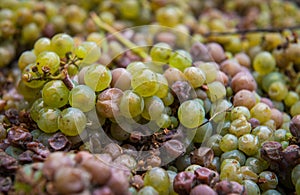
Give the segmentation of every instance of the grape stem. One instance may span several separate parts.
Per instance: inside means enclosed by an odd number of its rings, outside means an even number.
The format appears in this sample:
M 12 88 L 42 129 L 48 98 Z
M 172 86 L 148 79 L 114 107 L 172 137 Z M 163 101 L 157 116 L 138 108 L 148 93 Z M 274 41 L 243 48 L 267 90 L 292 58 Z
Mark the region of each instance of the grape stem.
M 63 69 L 62 72 L 62 78 L 63 76 L 62 80 L 63 82 L 69 90 L 72 90 L 75 86 L 71 79 L 70 78 L 69 74 L 68 73 L 67 69 Z
M 91 17 L 95 23 L 97 25 L 101 28 L 110 33 L 114 35 L 119 41 L 138 55 L 142 58 L 144 59 L 148 59 L 149 57 L 147 53 L 140 48 L 140 47 L 129 40 L 125 38 L 115 29 L 111 26 L 100 19 L 95 13 L 91 13 Z

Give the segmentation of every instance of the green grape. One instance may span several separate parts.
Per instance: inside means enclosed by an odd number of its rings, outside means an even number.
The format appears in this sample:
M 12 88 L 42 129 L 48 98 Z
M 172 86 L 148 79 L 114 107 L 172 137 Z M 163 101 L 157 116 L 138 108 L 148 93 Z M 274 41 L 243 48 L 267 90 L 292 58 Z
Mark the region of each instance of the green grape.
M 296 193 L 299 194 L 300 194 L 300 179 L 298 179 L 295 186 L 296 190 Z
M 245 180 L 244 179 L 243 184 L 245 187 L 246 193 L 250 195 L 259 195 L 261 194 L 260 191 L 259 187 L 254 181 L 250 180 Z
M 47 82 L 44 80 L 40 79 L 34 80 L 30 80 L 34 78 L 39 78 L 39 74 L 38 76 L 37 72 L 33 72 L 33 70 L 32 69 L 36 67 L 36 64 L 32 63 L 34 64 L 30 64 L 25 67 L 22 73 L 22 80 L 26 86 L 36 89 L 36 88 L 40 88 Z
M 253 172 L 255 172 L 257 174 L 261 173 L 262 171 L 267 169 L 268 167 L 268 163 L 265 162 L 265 161 L 258 159 L 254 157 L 248 157 L 245 163 L 245 166 L 249 166 Z
M 259 126 L 257 127 L 256 128 L 252 130 L 251 134 L 252 134 L 258 137 L 259 143 L 261 144 L 266 141 L 271 140 L 273 136 L 273 130 L 266 126 Z
M 293 91 L 289 91 L 285 98 L 284 99 L 284 104 L 288 107 L 290 107 L 298 101 L 299 101 L 299 97 L 298 93 L 297 93 Z
M 156 11 L 156 19 L 160 25 L 171 27 L 175 27 L 180 22 L 182 15 L 182 13 L 180 9 L 174 6 L 165 6 L 167 7 L 162 7 Z
M 232 166 L 236 168 L 236 169 L 240 169 L 241 165 L 238 163 L 240 162 L 235 159 L 224 159 L 221 164 L 220 168 L 221 170 L 226 166 Z
M 217 64 L 213 62 L 199 62 L 194 64 L 196 65 L 194 66 L 198 67 L 205 73 L 206 83 L 208 83 L 212 82 L 217 78 L 218 72 Z
M 54 52 L 48 51 L 46 51 L 39 54 L 36 59 L 36 65 L 39 73 L 43 74 L 44 73 L 48 73 L 54 74 L 59 70 L 60 64 L 60 59 L 58 55 Z
M 258 175 L 250 168 L 252 167 L 246 166 L 242 166 L 240 170 L 243 176 L 243 179 L 246 180 L 251 180 L 255 182 L 259 181 L 258 180 Z
M 269 73 L 267 75 L 263 76 L 262 80 L 261 84 L 262 82 L 262 89 L 267 92 L 268 92 L 269 88 L 271 84 L 277 81 L 280 81 L 285 83 L 285 79 L 283 74 L 279 72 L 273 72 Z
M 163 101 L 159 98 L 156 96 L 152 96 L 150 97 L 144 98 L 144 109 L 141 115 L 146 119 L 149 120 L 154 120 L 158 119 L 163 112 L 165 107 Z
M 246 120 L 249 120 L 251 116 L 250 112 L 248 108 L 244 106 L 237 106 L 233 108 L 230 113 L 231 119 L 233 121 L 237 119 L 245 117 Z
M 51 107 L 59 108 L 62 107 L 68 103 L 69 94 L 69 90 L 68 89 L 63 82 L 64 81 L 58 80 L 53 80 L 45 84 L 42 90 L 42 96 L 45 104 Z
M 264 75 L 269 73 L 273 71 L 276 65 L 276 62 L 274 58 L 271 53 L 267 52 L 268 51 L 264 51 L 259 53 L 255 56 L 253 63 L 253 66 L 254 70 L 260 74 Z
M 77 85 L 70 91 L 69 96 L 69 103 L 72 107 L 77 108 L 84 112 L 87 112 L 93 109 L 95 106 L 96 95 L 94 91 L 89 87 L 85 85 Z
M 280 101 L 284 100 L 288 93 L 288 89 L 286 85 L 280 81 L 276 81 L 278 82 L 273 82 L 269 87 L 268 94 L 272 100 L 279 101 Z
M 251 124 L 243 117 L 240 118 L 233 121 L 232 122 L 230 126 L 229 131 L 230 133 L 235 135 L 235 136 L 239 137 L 243 135 L 251 132 Z
M 40 38 L 35 42 L 33 51 L 36 56 L 37 56 L 41 53 L 45 51 L 50 51 L 51 49 L 51 41 L 50 39 L 46 37 L 41 37 L 43 38 Z
M 82 133 L 86 126 L 87 121 L 86 117 L 82 111 L 79 109 L 70 107 L 65 109 L 61 112 L 61 113 L 58 119 L 58 127 L 65 135 L 70 136 L 75 136 L 81 133 Z
M 132 75 L 124 68 L 116 68 L 112 70 L 111 71 L 112 76 L 111 87 L 112 87 L 121 89 L 122 91 L 129 90 L 131 87 L 131 79 Z
M 209 111 L 210 115 L 210 117 L 214 117 L 213 118 L 212 120 L 217 123 L 218 122 L 223 122 L 226 116 L 226 110 L 230 108 L 233 105 L 230 102 L 225 99 L 221 99 L 217 101 L 212 103 Z
M 81 60 L 82 60 L 86 57 L 88 52 L 87 52 L 86 48 L 81 45 L 80 45 L 76 47 L 74 51 L 74 53 L 78 59 L 79 58 Z
M 262 123 L 263 123 L 271 119 L 271 116 L 272 112 L 269 106 L 264 103 L 258 103 L 250 110 L 251 116 L 252 117 L 257 119 Z
M 208 95 L 211 101 L 214 102 L 220 99 L 223 99 L 226 95 L 226 91 L 225 87 L 221 82 L 217 81 L 213 81 L 213 82 L 207 84 L 208 90 Z
M 207 123 L 206 124 L 199 127 L 197 129 L 194 137 L 193 140 L 194 143 L 202 143 L 208 140 L 209 136 L 210 138 L 213 132 L 213 128 L 211 122 L 208 122 L 207 121 L 207 119 L 204 119 L 204 123 L 207 122 Z
M 234 163 L 229 162 L 227 163 L 226 164 L 226 160 L 224 160 L 221 166 L 220 177 L 221 180 L 226 180 L 235 181 L 239 183 L 243 183 L 242 182 L 243 177 L 240 171 L 240 167 Z
M 300 175 L 300 164 L 299 164 L 295 166 L 292 171 L 291 176 L 292 183 L 296 186 L 297 182 L 298 179 L 299 181 Z
M 23 43 L 32 43 L 40 37 L 40 31 L 36 23 L 30 23 L 26 25 L 22 28 L 21 33 L 21 39 Z
M 152 46 L 151 50 L 150 51 L 150 55 L 152 59 L 153 62 L 160 62 L 155 64 L 162 65 L 167 64 L 169 60 L 170 56 L 172 52 L 172 48 L 166 43 L 161 42 Z
M 219 144 L 222 151 L 225 152 L 231 151 L 237 149 L 238 143 L 238 139 L 235 135 L 229 134 L 225 134 L 227 135 L 223 136 Z
M 158 85 L 159 85 L 157 92 L 154 95 L 160 98 L 163 98 L 167 96 L 169 91 L 168 81 L 167 80 L 162 74 L 156 73 Z
M 131 62 L 131 63 L 127 65 L 126 69 L 131 75 L 135 75 L 133 74 L 140 72 L 142 70 L 147 68 L 147 66 L 142 62 Z
M 259 148 L 259 141 L 257 136 L 250 134 L 243 134 L 238 140 L 238 149 L 245 153 L 246 155 L 251 156 L 256 154 Z
M 175 82 L 180 81 L 185 81 L 187 80 L 184 74 L 179 69 L 170 67 L 166 70 L 165 70 L 164 74 L 163 74 L 166 79 L 167 79 L 169 86 L 172 86 Z
M 263 192 L 262 195 L 280 195 L 282 194 L 278 191 L 273 189 L 269 189 L 269 190 Z
M 156 73 L 148 69 L 144 69 L 132 75 L 131 86 L 133 89 L 133 91 L 137 93 L 143 97 L 147 97 L 151 96 L 155 94 L 159 88 L 159 84 L 158 82 Z
M 202 124 L 204 120 L 205 116 L 205 111 L 203 107 L 199 102 L 200 101 L 192 100 L 187 100 L 180 105 L 178 109 L 178 116 L 180 123 L 184 126 L 188 128 L 196 128 Z
M 101 91 L 109 87 L 112 79 L 112 75 L 109 69 L 106 67 L 100 64 L 92 64 L 94 65 L 90 65 L 84 74 L 84 80 L 85 84 L 91 88 L 93 90 L 97 92 Z
M 259 174 L 259 179 L 258 184 L 261 190 L 262 189 L 264 191 L 271 189 L 275 189 L 278 184 L 278 179 L 275 173 L 274 173 L 270 171 L 264 171 Z
M 26 101 L 29 101 L 27 102 L 31 103 L 37 99 L 37 98 L 41 97 L 41 88 L 31 88 L 25 85 L 25 83 L 21 80 L 20 79 L 17 85 L 17 89 L 16 87 L 18 93 L 22 95 Z
M 36 59 L 36 56 L 34 52 L 30 51 L 26 51 L 22 53 L 18 60 L 18 66 L 21 71 L 23 71 L 27 65 L 28 66 L 30 64 L 35 63 Z
M 53 38 L 52 36 L 51 43 L 51 47 L 52 51 L 53 51 L 58 54 L 59 57 L 61 58 L 65 57 L 67 53 L 72 52 L 74 51 L 75 45 L 74 41 L 72 37 L 68 35 L 63 33 L 58 33 L 60 34 L 56 34 Z
M 35 100 L 32 105 L 30 109 L 30 117 L 36 122 L 38 121 L 40 114 L 39 116 L 39 111 L 43 108 L 44 108 L 45 105 L 44 104 L 43 98 L 38 98 L 40 99 Z
M 101 51 L 99 47 L 95 42 L 90 42 L 86 41 L 82 43 L 79 45 L 85 49 L 85 51 L 82 49 L 78 50 L 74 50 L 78 52 L 76 54 L 81 56 L 84 59 L 81 62 L 80 66 L 84 65 L 88 65 L 94 63 L 98 61 L 101 55 Z
M 274 141 L 280 142 L 284 141 L 288 141 L 289 137 L 289 135 L 287 131 L 288 130 L 282 129 L 277 129 L 274 133 Z
M 192 64 L 192 58 L 190 54 L 187 51 L 183 50 L 176 50 L 176 51 L 172 53 L 169 60 L 169 64 L 170 66 L 178 69 L 182 71 L 184 71 L 184 69 L 191 66 Z
M 146 186 L 142 187 L 138 192 L 137 195 L 159 195 L 158 191 L 153 187 L 151 186 Z
M 142 97 L 136 93 L 130 90 L 126 90 L 121 98 L 119 108 L 120 106 L 120 111 L 122 115 L 128 118 L 133 118 L 141 114 L 144 108 L 144 101 Z
M 45 107 L 39 111 L 39 119 L 37 120 L 37 124 L 38 126 L 43 132 L 48 133 L 53 133 L 57 131 L 58 129 L 58 118 L 60 115 L 60 110 L 57 108 L 51 108 Z
M 290 112 L 291 116 L 295 116 L 299 114 L 300 114 L 300 101 L 298 101 L 292 105 L 290 109 Z
M 167 171 L 169 178 L 170 183 L 169 190 L 169 195 L 176 195 L 177 194 L 174 190 L 173 186 L 174 178 L 176 177 L 177 173 L 173 171 L 169 170 L 167 170 Z
M 216 134 L 212 136 L 208 139 L 206 144 L 204 144 L 208 147 L 213 149 L 215 157 L 216 156 L 220 156 L 223 152 L 220 148 L 219 144 L 222 138 L 222 136 L 218 134 Z
M 229 152 L 224 152 L 221 156 L 221 157 L 220 161 L 222 162 L 227 159 L 234 159 L 238 161 L 240 165 L 244 165 L 246 160 L 246 157 L 244 153 L 239 150 L 235 149 L 236 150 L 227 151 Z
M 169 192 L 170 180 L 167 172 L 163 168 L 157 167 L 155 167 L 147 171 L 144 177 L 144 186 L 151 186 L 156 189 L 159 193 L 161 195 L 170 193 Z
M 197 88 L 202 86 L 205 82 L 206 78 L 205 74 L 200 68 L 196 67 L 189 67 L 185 69 L 183 73 L 189 82 L 192 86 L 193 88 Z
M 123 0 L 122 3 L 119 4 L 119 8 L 122 18 L 127 19 L 134 19 L 138 17 L 139 17 L 141 8 L 139 2 L 140 1 L 134 0 Z
M 156 124 L 161 128 L 168 128 L 171 124 L 171 120 L 170 116 L 164 113 L 163 113 L 158 117 L 160 118 L 155 119 Z

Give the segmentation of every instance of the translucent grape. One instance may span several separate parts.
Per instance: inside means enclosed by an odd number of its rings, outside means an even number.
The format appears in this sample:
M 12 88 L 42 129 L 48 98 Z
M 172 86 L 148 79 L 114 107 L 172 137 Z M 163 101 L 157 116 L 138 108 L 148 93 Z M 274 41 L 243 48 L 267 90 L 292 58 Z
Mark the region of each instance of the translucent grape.
M 58 127 L 65 135 L 70 136 L 75 136 L 81 133 L 82 133 L 86 126 L 87 121 L 86 117 L 82 111 L 79 109 L 70 107 L 65 109 L 61 112 L 61 113 L 58 119 Z
M 144 177 L 144 185 L 147 186 L 151 186 L 156 189 L 159 193 L 160 194 L 168 194 L 169 190 L 170 181 L 169 178 L 167 171 L 166 172 L 163 168 L 157 167 L 155 167 L 147 171 Z
M 61 58 L 65 57 L 66 54 L 73 51 L 75 47 L 75 45 L 74 41 L 72 37 L 68 35 L 63 33 L 58 33 L 60 34 L 56 34 L 53 38 L 52 36 L 51 43 L 51 47 L 52 51 L 53 51 L 58 54 L 59 57 Z
M 150 120 L 154 120 L 160 117 L 160 116 L 163 112 L 165 107 L 163 101 L 159 98 L 156 96 L 152 96 L 150 97 L 144 98 L 144 109 L 142 113 L 142 115 L 145 119 Z
M 197 128 L 195 135 L 193 139 L 193 142 L 196 143 L 201 143 L 207 141 L 210 136 L 211 138 L 211 136 L 213 132 L 213 128 L 211 123 L 209 122 Z M 206 122 L 208 120 L 206 119 L 202 122 Z
M 158 119 L 157 117 L 155 121 L 159 128 L 168 128 L 171 124 L 172 121 L 171 120 L 170 116 L 164 113 L 160 114 L 162 115 L 159 115 Z
M 156 15 L 156 19 L 160 25 L 162 25 L 172 27 L 176 26 L 180 21 L 182 16 L 182 13 L 180 9 L 174 6 L 165 6 L 167 7 L 163 7 L 157 10 Z
M 290 113 L 292 116 L 296 116 L 296 115 L 300 114 L 300 101 L 298 101 L 292 105 L 290 109 Z
M 259 146 L 259 141 L 257 136 L 250 134 L 246 134 L 242 136 L 238 139 L 238 149 L 245 153 L 246 155 L 250 156 L 254 155 L 258 152 Z
M 144 69 L 140 71 L 133 74 L 131 82 L 131 86 L 135 92 L 142 96 L 143 97 L 147 97 L 151 96 L 155 94 L 159 88 L 159 84 L 158 82 L 156 73 L 148 69 Z
M 300 164 L 299 164 L 295 166 L 292 171 L 291 176 L 292 182 L 296 187 L 297 181 L 298 179 L 299 181 L 300 175 Z
M 249 120 L 251 116 L 250 112 L 248 108 L 244 106 L 235 106 L 231 111 L 231 120 L 233 121 L 243 116 L 244 116 L 246 120 Z
M 116 68 L 111 71 L 112 77 L 111 85 L 112 87 L 121 89 L 122 91 L 129 90 L 131 87 L 131 79 L 132 75 L 124 68 Z
M 154 188 L 151 186 L 146 186 L 142 187 L 138 192 L 137 195 L 159 195 L 158 191 Z
M 125 0 L 121 3 L 120 2 L 119 7 L 122 18 L 127 19 L 134 19 L 138 17 L 141 9 L 140 6 L 139 1 L 135 0 Z
M 157 91 L 154 95 L 160 98 L 163 98 L 167 96 L 169 91 L 169 88 L 167 79 L 161 74 L 157 73 L 156 75 L 157 77 L 157 81 L 159 86 Z
M 147 66 L 142 62 L 131 62 L 131 63 L 127 65 L 126 70 L 132 75 L 139 72 L 140 71 L 147 68 Z
M 176 51 L 172 53 L 169 60 L 169 64 L 170 66 L 178 69 L 182 71 L 184 71 L 184 69 L 191 66 L 192 64 L 192 58 L 190 54 L 187 51 L 183 50 L 176 50 Z
M 36 59 L 36 56 L 34 52 L 32 51 L 24 51 L 21 55 L 18 60 L 18 66 L 21 71 L 23 71 L 25 67 L 29 65 L 30 64 L 35 63 Z
M 218 71 L 217 64 L 212 62 L 198 62 L 194 64 L 196 65 L 195 66 L 200 68 L 205 74 L 206 79 L 206 83 L 209 83 L 214 81 L 217 77 Z
M 36 123 L 37 121 L 38 120 L 40 115 L 39 116 L 39 111 L 44 107 L 44 103 L 43 98 L 38 98 L 40 99 L 36 99 L 32 105 L 30 111 L 30 116 Z
M 30 80 L 33 78 L 39 78 L 39 75 L 35 72 L 31 71 L 33 70 L 31 69 L 36 67 L 36 64 L 32 63 L 34 64 L 30 64 L 25 67 L 22 73 L 22 80 L 26 86 L 30 87 L 31 88 L 39 88 L 43 86 L 46 82 L 47 81 L 39 79 L 35 80 Z
M 282 73 L 278 72 L 272 72 L 268 74 L 264 76 L 263 76 L 262 80 L 261 84 L 262 82 L 262 89 L 267 92 L 268 92 L 269 88 L 271 84 L 277 81 L 285 82 L 284 75 Z
M 120 106 L 119 104 L 121 114 L 126 117 L 131 118 L 135 117 L 142 113 L 142 112 L 144 108 L 144 102 L 143 98 L 134 92 L 130 90 L 126 90 L 120 100 Z
M 258 103 L 250 110 L 251 116 L 252 117 L 257 119 L 262 123 L 263 123 L 269 120 L 270 120 L 272 112 L 271 111 L 270 107 L 264 103 Z
M 225 134 L 227 135 L 223 136 L 219 144 L 222 151 L 225 152 L 231 151 L 237 149 L 238 143 L 238 139 L 235 135 L 229 134 Z
M 243 135 L 251 132 L 251 124 L 247 121 L 245 117 L 241 117 L 239 118 L 234 120 L 230 125 L 229 131 L 230 133 L 235 135 L 235 136 L 239 137 Z
M 267 74 L 273 71 L 276 65 L 276 62 L 274 58 L 271 53 L 267 52 L 268 51 L 264 51 L 259 53 L 255 56 L 253 63 L 253 67 L 255 71 L 256 71 L 260 74 Z
M 79 45 L 85 49 L 84 54 L 80 53 L 78 53 L 79 51 L 77 50 L 77 55 L 80 54 L 81 54 L 81 57 L 83 57 L 83 60 L 82 60 L 80 65 L 90 64 L 94 63 L 99 60 L 99 59 L 101 55 L 101 51 L 99 47 L 95 42 L 90 42 L 86 41 Z M 85 57 L 84 55 L 85 53 Z
M 45 107 L 39 111 L 39 119 L 37 120 L 37 124 L 40 129 L 46 133 L 53 133 L 57 131 L 58 129 L 58 118 L 60 114 L 61 111 L 57 108 L 51 108 Z
M 285 105 L 288 107 L 292 106 L 294 104 L 299 100 L 299 96 L 298 93 L 297 93 L 293 91 L 289 91 L 284 100 Z
M 84 80 L 85 84 L 91 88 L 93 90 L 97 92 L 106 89 L 110 84 L 112 79 L 112 75 L 109 69 L 106 67 L 100 64 L 92 64 L 94 65 L 90 65 L 84 74 Z
M 221 156 L 221 157 L 220 161 L 222 162 L 227 159 L 234 159 L 238 161 L 240 165 L 244 165 L 246 160 L 246 157 L 244 153 L 239 150 L 235 149 L 236 150 L 227 151 L 229 152 L 224 152 Z
M 199 68 L 197 67 L 189 67 L 184 70 L 184 74 L 187 79 L 192 86 L 193 88 L 197 88 L 203 85 L 206 79 L 205 73 Z
M 77 108 L 78 108 L 84 112 L 87 112 L 93 109 L 95 106 L 96 95 L 94 91 L 89 87 L 85 85 L 77 85 L 70 91 L 69 96 L 69 103 L 72 107 Z
M 243 184 L 245 187 L 247 194 L 255 195 L 259 195 L 261 194 L 260 191 L 259 187 L 254 181 L 250 180 L 245 180 L 244 179 Z
M 48 51 L 46 51 L 39 54 L 36 59 L 36 65 L 39 73 L 43 74 L 44 72 L 48 72 L 52 74 L 56 73 L 59 69 L 60 65 L 60 59 L 58 55 L 54 52 Z
M 274 82 L 269 86 L 268 93 L 268 94 L 272 100 L 279 101 L 281 101 L 285 99 L 285 98 L 288 94 L 288 89 L 286 85 L 282 82 L 280 81 L 276 81 L 278 82 Z
M 255 128 L 254 128 L 251 133 L 252 134 L 258 137 L 259 143 L 261 144 L 265 141 L 271 140 L 271 139 L 273 136 L 273 130 L 266 126 L 259 126 Z
M 166 43 L 160 42 L 162 43 L 158 43 L 153 46 L 152 47 L 150 51 L 150 55 L 152 59 L 152 61 L 156 62 L 160 62 L 159 65 L 163 65 L 167 63 L 168 63 L 170 56 L 172 52 L 172 50 L 170 46 Z
M 64 81 L 58 80 L 53 80 L 45 84 L 42 90 L 42 96 L 45 104 L 51 107 L 59 108 L 62 107 L 68 103 L 69 94 L 69 90 L 68 89 L 63 82 Z
M 200 103 L 199 101 L 191 100 L 187 100 L 180 105 L 178 109 L 178 117 L 181 124 L 188 128 L 195 128 L 202 124 L 204 120 L 205 116 L 205 111 L 203 107 Z
M 268 168 L 268 163 L 262 160 L 258 159 L 254 157 L 250 157 L 246 159 L 245 166 L 248 166 L 257 174 L 261 173 L 262 171 Z
M 221 82 L 217 81 L 213 81 L 213 82 L 207 84 L 208 90 L 208 95 L 211 101 L 214 102 L 220 99 L 223 99 L 226 95 L 226 91 L 225 87 Z
M 37 56 L 41 53 L 45 51 L 50 51 L 51 49 L 51 41 L 50 39 L 46 37 L 43 37 L 39 39 L 35 42 L 34 46 L 34 50 L 33 50 L 35 55 Z
M 278 179 L 275 173 L 274 173 L 270 171 L 264 171 L 259 174 L 259 179 L 258 184 L 263 191 L 265 191 L 271 189 L 275 189 L 278 184 Z

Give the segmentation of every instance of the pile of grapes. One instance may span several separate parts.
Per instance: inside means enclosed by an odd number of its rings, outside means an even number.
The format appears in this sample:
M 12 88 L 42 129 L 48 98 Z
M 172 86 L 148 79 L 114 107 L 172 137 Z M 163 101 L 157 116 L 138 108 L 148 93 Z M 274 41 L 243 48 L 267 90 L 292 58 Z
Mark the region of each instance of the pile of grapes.
M 300 194 L 300 8 L 295 2 L 279 0 L 215 0 L 211 1 L 193 0 L 69 0 L 65 1 L 3 0 L 0 4 L 0 191 L 4 194 L 106 194 L 159 195 L 234 194 L 253 195 Z

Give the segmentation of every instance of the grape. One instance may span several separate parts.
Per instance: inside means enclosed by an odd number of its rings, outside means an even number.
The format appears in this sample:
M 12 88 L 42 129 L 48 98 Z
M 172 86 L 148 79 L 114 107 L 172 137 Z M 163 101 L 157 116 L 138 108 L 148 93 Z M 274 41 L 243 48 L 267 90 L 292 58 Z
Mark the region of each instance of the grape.
M 210 62 L 197 62 L 196 61 L 195 66 L 200 68 L 205 74 L 206 82 L 207 83 L 213 82 L 217 77 L 218 72 L 217 65 L 216 63 Z
M 57 108 L 49 108 L 45 107 L 39 111 L 39 119 L 37 120 L 37 124 L 40 129 L 46 133 L 53 133 L 57 131 L 58 129 L 58 118 L 60 114 L 60 110 Z
M 169 88 L 167 79 L 161 74 L 157 73 L 156 75 L 157 77 L 157 81 L 159 86 L 157 92 L 153 95 L 155 95 L 160 98 L 163 98 L 167 96 L 168 94 Z
M 245 153 L 246 155 L 251 156 L 256 154 L 259 148 L 259 141 L 257 136 L 250 134 L 243 134 L 238 140 L 238 149 Z
M 273 82 L 269 87 L 268 94 L 272 100 L 281 101 L 285 99 L 285 98 L 288 94 L 288 90 L 287 86 L 283 83 L 279 81 L 275 82 Z
M 184 71 L 184 69 L 191 66 L 192 64 L 192 58 L 190 54 L 187 51 L 183 50 L 176 50 L 176 51 L 172 53 L 169 60 L 169 64 L 170 66 L 178 69 L 182 71 Z
M 35 100 L 32 105 L 30 111 L 30 115 L 32 119 L 36 122 L 37 122 L 37 119 L 38 121 L 40 114 L 39 116 L 39 111 L 44 107 L 44 103 L 43 98 L 39 98 Z
M 211 101 L 214 102 L 220 99 L 223 99 L 226 95 L 226 90 L 224 86 L 221 82 L 217 81 L 213 81 L 213 82 L 207 84 L 208 90 L 208 95 Z
M 33 78 L 37 78 L 40 76 L 37 73 L 32 71 L 33 70 L 31 69 L 36 67 L 36 64 L 32 63 L 34 64 L 30 64 L 25 67 L 22 73 L 22 80 L 27 87 L 28 85 L 28 87 L 36 89 L 36 88 L 40 88 L 44 85 L 46 81 L 40 79 L 36 80 L 29 80 Z
M 175 26 L 180 22 L 182 14 L 180 9 L 176 7 L 172 6 L 165 6 L 167 7 L 163 7 L 157 10 L 156 15 L 156 19 L 160 25 L 171 27 L 173 27 Z
M 39 54 L 36 59 L 36 65 L 39 73 L 44 74 L 42 73 L 48 72 L 52 74 L 55 74 L 58 70 L 60 66 L 60 59 L 58 55 L 54 52 L 48 51 L 46 51 Z
M 288 107 L 292 106 L 294 104 L 299 100 L 299 96 L 298 93 L 297 93 L 293 91 L 289 91 L 284 100 L 285 105 Z
M 243 89 L 239 91 L 234 95 L 233 101 L 233 105 L 236 107 L 239 106 L 244 106 L 250 109 L 256 104 L 256 100 L 255 95 L 254 93 L 248 90 L 243 90 Z
M 144 109 L 142 113 L 142 115 L 145 119 L 149 120 L 153 120 L 158 119 L 163 112 L 165 107 L 164 108 L 164 104 L 162 100 L 156 96 L 152 96 L 150 97 L 144 98 Z
M 69 94 L 69 90 L 61 80 L 52 80 L 45 84 L 42 90 L 42 96 L 45 104 L 51 107 L 59 108 L 62 107 L 68 103 Z
M 290 112 L 291 116 L 295 116 L 299 114 L 300 114 L 300 101 L 298 101 L 292 105 L 290 109 Z
M 244 153 L 239 150 L 235 149 L 236 150 L 227 151 L 229 152 L 224 152 L 221 156 L 221 157 L 220 161 L 222 162 L 227 159 L 233 159 L 237 160 L 240 164 L 240 165 L 244 165 L 246 160 L 246 157 Z
M 195 88 L 201 87 L 204 83 L 206 79 L 205 73 L 199 68 L 197 67 L 189 67 L 184 70 L 184 74 L 187 79 L 194 89 Z
M 299 194 L 300 194 L 300 179 L 298 179 L 295 186 L 296 190 L 296 193 Z
M 84 114 L 80 109 L 70 107 L 65 109 L 60 113 L 60 115 L 58 119 L 58 127 L 65 135 L 70 136 L 75 136 L 83 132 L 84 128 L 85 130 L 87 120 L 85 115 Z
M 144 177 L 144 185 L 147 186 L 151 186 L 156 189 L 159 193 L 160 194 L 168 194 L 169 190 L 170 182 L 168 174 L 165 170 L 159 167 L 155 167 L 147 171 Z
M 296 187 L 297 185 L 297 180 L 299 180 L 300 176 L 300 164 L 299 164 L 295 166 L 292 171 L 291 176 L 292 182 Z
M 160 42 L 162 43 L 158 43 L 154 45 L 153 45 L 150 51 L 150 55 L 152 59 L 153 62 L 160 62 L 157 64 L 161 65 L 165 65 L 164 64 L 168 63 L 170 56 L 172 52 L 172 50 L 170 46 L 166 43 L 164 43 Z
M 253 171 L 254 172 L 257 174 L 261 173 L 264 170 L 268 168 L 268 164 L 264 161 L 260 159 L 258 159 L 254 157 L 250 157 L 246 159 L 245 166 L 249 166 Z
M 264 171 L 260 173 L 259 176 L 258 184 L 263 191 L 265 191 L 271 189 L 275 189 L 278 184 L 278 179 L 275 173 L 274 173 L 270 171 Z
M 222 180 L 226 180 L 235 181 L 239 183 L 243 182 L 242 181 L 242 177 L 243 177 L 240 171 L 239 165 L 234 164 L 236 163 L 227 162 L 229 163 L 224 162 L 227 160 L 224 160 L 221 166 L 220 179 Z
M 18 93 L 19 93 L 23 96 L 25 100 L 29 102 L 33 102 L 34 101 L 40 97 L 41 97 L 40 88 L 31 88 L 26 85 L 25 84 L 21 79 L 18 83 L 17 88 Z
M 147 66 L 142 62 L 131 62 L 131 63 L 127 65 L 126 69 L 131 75 L 135 75 L 133 74 L 140 72 L 142 70 L 147 68 Z
M 111 71 L 112 77 L 111 85 L 112 87 L 121 89 L 122 91 L 129 90 L 131 87 L 131 79 L 132 75 L 125 69 L 123 68 L 116 68 Z
M 30 64 L 35 63 L 36 59 L 36 56 L 34 52 L 30 51 L 26 51 L 24 52 L 23 52 L 19 58 L 18 62 L 18 66 L 21 71 L 23 71 L 25 67 L 29 65 Z
M 157 78 L 156 73 L 148 69 L 143 69 L 145 70 L 142 70 L 133 74 L 131 82 L 131 86 L 133 89 L 133 91 L 137 93 L 143 97 L 147 97 L 151 96 L 155 94 L 159 88 L 159 84 Z
M 125 0 L 121 3 L 119 4 L 119 8 L 122 18 L 127 19 L 134 19 L 138 17 L 139 17 L 140 10 L 141 10 L 140 6 L 139 1 L 135 0 Z
M 64 33 L 60 33 L 51 38 L 51 47 L 52 51 L 53 51 L 58 54 L 59 57 L 61 58 L 65 57 L 66 54 L 73 51 L 75 47 L 75 45 L 74 41 L 72 37 Z
M 151 186 L 143 186 L 145 187 L 141 188 L 137 194 L 138 195 L 159 195 L 158 191 L 153 187 Z
M 260 191 L 259 187 L 254 181 L 250 180 L 245 180 L 244 179 L 243 184 L 245 187 L 247 194 L 255 195 L 259 195 L 261 194 Z
M 33 42 L 40 37 L 40 31 L 37 25 L 35 24 L 37 23 L 30 23 L 24 26 L 23 27 L 21 31 L 21 39 L 23 43 L 31 43 Z
M 231 151 L 237 149 L 238 143 L 238 138 L 235 136 L 231 134 L 225 134 L 227 135 L 223 136 L 219 144 L 222 151 L 225 152 Z
M 197 128 L 195 135 L 193 139 L 193 142 L 196 143 L 201 143 L 207 141 L 210 136 L 211 138 L 211 136 L 213 132 L 213 128 L 211 122 L 209 122 Z M 207 120 L 208 119 L 204 119 L 204 124 Z
M 195 128 L 202 124 L 204 120 L 205 116 L 205 111 L 203 107 L 199 102 L 200 101 L 192 100 L 187 100 L 180 105 L 178 109 L 178 117 L 181 124 L 188 128 Z
M 94 42 L 90 42 L 86 41 L 79 45 L 85 49 L 83 52 L 77 50 L 77 55 L 84 59 L 81 62 L 80 66 L 87 65 L 94 63 L 99 60 L 100 56 L 101 56 L 101 52 L 99 46 Z
M 259 126 L 255 128 L 254 128 L 251 133 L 252 134 L 258 137 L 259 143 L 261 144 L 266 141 L 270 140 L 273 136 L 273 130 L 266 126 Z
M 271 110 L 269 106 L 263 103 L 258 103 L 250 110 L 251 116 L 252 117 L 257 119 L 262 123 L 263 123 L 269 120 L 270 120 L 272 112 L 271 111 Z
M 109 69 L 106 67 L 100 64 L 92 64 L 94 65 L 90 65 L 84 74 L 84 80 L 85 84 L 91 88 L 93 90 L 97 92 L 101 91 L 107 88 L 110 84 L 112 79 L 112 75 Z
M 89 87 L 85 85 L 77 85 L 70 91 L 69 96 L 69 103 L 72 107 L 77 108 L 78 108 L 84 112 L 87 112 L 91 110 L 95 107 L 95 102 L 96 96 L 94 91 Z
M 279 191 L 272 189 L 265 191 L 261 194 L 264 195 L 281 195 L 281 193 Z
M 267 52 L 268 51 L 264 51 L 259 53 L 255 56 L 253 63 L 253 67 L 255 71 L 256 71 L 260 74 L 267 74 L 273 71 L 276 65 L 276 62 L 274 58 L 271 53 Z
M 35 42 L 33 51 L 36 56 L 37 56 L 41 53 L 45 51 L 50 51 L 51 49 L 51 41 L 50 39 L 46 37 L 41 37 L 43 38 L 40 38 Z
M 142 112 L 144 108 L 144 102 L 143 98 L 134 92 L 130 90 L 126 90 L 128 91 L 124 91 L 124 93 L 122 97 L 121 98 L 119 108 L 120 106 L 120 111 L 122 115 L 128 118 L 132 118 L 137 116 L 142 113 Z
M 163 128 L 168 128 L 171 124 L 171 119 L 169 115 L 162 113 L 155 121 L 158 126 L 158 127 Z

